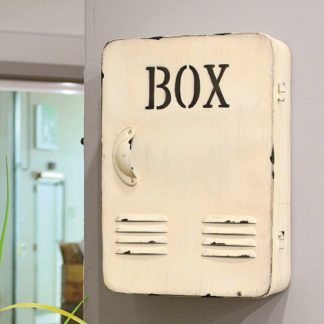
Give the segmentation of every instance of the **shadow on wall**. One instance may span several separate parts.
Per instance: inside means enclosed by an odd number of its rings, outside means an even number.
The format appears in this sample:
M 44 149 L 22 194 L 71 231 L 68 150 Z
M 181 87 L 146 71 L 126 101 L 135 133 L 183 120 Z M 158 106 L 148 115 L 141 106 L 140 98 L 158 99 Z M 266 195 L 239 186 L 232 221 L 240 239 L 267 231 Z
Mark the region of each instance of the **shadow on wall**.
M 282 323 L 284 313 L 288 294 L 288 291 L 281 294 L 269 297 L 265 299 L 229 299 L 207 298 L 174 297 L 164 296 L 147 296 L 118 294 L 107 291 L 105 299 L 111 310 L 109 313 L 114 320 L 114 324 L 130 323 L 135 324 L 234 324 L 253 324 Z M 134 318 L 128 318 L 130 313 L 135 314 Z M 128 312 L 129 308 L 133 309 Z

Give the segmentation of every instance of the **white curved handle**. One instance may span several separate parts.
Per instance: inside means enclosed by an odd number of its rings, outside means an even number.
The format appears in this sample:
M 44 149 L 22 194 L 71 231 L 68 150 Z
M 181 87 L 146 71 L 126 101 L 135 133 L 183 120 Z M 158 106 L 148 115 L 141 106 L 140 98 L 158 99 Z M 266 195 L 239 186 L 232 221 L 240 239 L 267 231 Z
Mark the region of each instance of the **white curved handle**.
M 131 186 L 135 185 L 137 181 L 137 177 L 135 173 L 134 168 L 132 161 L 132 143 L 135 133 L 135 132 L 132 128 L 128 127 L 121 132 L 116 141 L 114 146 L 113 155 L 113 160 L 115 169 L 122 181 Z

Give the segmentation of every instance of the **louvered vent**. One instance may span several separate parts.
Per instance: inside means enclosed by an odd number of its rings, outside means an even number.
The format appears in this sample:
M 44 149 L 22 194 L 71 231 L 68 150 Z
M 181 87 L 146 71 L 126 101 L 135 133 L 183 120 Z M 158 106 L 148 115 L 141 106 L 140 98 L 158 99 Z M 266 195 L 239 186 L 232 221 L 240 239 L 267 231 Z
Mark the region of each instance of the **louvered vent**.
M 122 214 L 117 217 L 116 220 L 117 225 L 116 230 L 117 235 L 116 240 L 116 254 L 131 255 L 166 255 L 168 251 L 166 246 L 168 242 L 167 237 L 168 228 L 167 227 L 167 217 L 162 214 Z
M 256 246 L 256 242 L 255 237 L 257 234 L 255 226 L 256 222 L 256 218 L 249 216 L 227 216 L 209 215 L 203 218 L 203 226 L 202 233 L 203 237 L 202 242 L 202 256 L 205 257 L 234 258 L 255 258 L 256 256 L 255 250 Z

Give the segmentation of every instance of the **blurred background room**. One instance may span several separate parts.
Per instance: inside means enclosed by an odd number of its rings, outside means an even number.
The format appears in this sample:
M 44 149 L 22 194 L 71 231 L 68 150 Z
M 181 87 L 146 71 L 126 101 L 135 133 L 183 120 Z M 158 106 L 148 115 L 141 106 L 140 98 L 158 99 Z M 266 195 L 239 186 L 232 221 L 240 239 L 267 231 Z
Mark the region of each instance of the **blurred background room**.
M 6 157 L 8 158 L 10 185 L 10 211 L 3 256 L 0 268 L 0 308 L 18 302 L 36 302 L 51 305 L 71 311 L 83 297 L 83 222 L 84 217 L 83 198 L 83 126 L 84 110 L 83 77 L 84 4 L 83 0 L 25 0 L 0 0 L 0 230 L 2 226 L 6 202 Z M 1 314 L 0 324 L 61 324 L 60 316 L 46 311 L 31 309 L 21 309 Z

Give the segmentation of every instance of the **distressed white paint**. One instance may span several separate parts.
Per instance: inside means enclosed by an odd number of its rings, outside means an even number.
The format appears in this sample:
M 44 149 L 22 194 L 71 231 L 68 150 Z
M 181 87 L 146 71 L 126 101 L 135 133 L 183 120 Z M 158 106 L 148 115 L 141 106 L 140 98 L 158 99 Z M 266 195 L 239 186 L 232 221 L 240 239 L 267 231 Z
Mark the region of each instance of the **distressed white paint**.
M 290 279 L 290 129 L 290 52 L 284 44 L 268 36 L 260 34 L 233 34 L 225 36 L 206 36 L 166 38 L 160 40 L 140 39 L 115 41 L 106 46 L 103 55 L 102 158 L 103 260 L 104 277 L 107 287 L 118 292 L 151 294 L 236 296 L 243 297 L 261 297 L 286 289 Z M 150 222 L 139 225 L 125 224 L 116 228 L 116 217 L 124 213 L 160 213 L 167 216 L 167 254 L 158 256 L 135 253 L 129 245 L 123 248 L 116 242 L 119 232 L 144 232 L 142 227 L 158 228 Z M 173 99 L 169 107 L 162 110 L 145 110 L 148 99 L 148 75 L 146 66 L 167 66 L 171 73 L 170 87 Z M 189 64 L 193 66 L 200 72 L 201 92 L 196 106 L 191 109 L 182 109 L 175 100 L 173 92 L 175 76 L 180 67 Z M 130 186 L 120 178 L 114 167 L 113 158 L 114 146 L 121 131 L 128 127 L 136 129 L 131 151 L 134 170 L 138 177 L 136 185 Z M 212 88 L 208 75 L 202 67 L 206 64 L 230 64 L 221 81 L 221 87 L 230 108 L 217 108 L 217 97 L 213 98 L 215 107 L 207 109 L 203 108 Z M 205 247 L 206 238 L 219 235 L 223 238 L 253 238 L 252 247 Z M 187 102 L 192 98 L 192 75 L 184 73 L 182 89 L 183 100 Z M 226 224 L 204 224 L 210 215 L 222 218 L 228 216 L 242 221 Z M 163 101 L 163 91 L 156 90 L 156 101 Z M 285 82 L 285 93 L 278 93 L 279 82 Z M 275 163 L 271 163 L 270 157 L 274 145 Z M 247 214 L 254 221 L 250 224 L 245 224 Z M 285 232 L 283 244 L 279 239 L 281 232 Z

